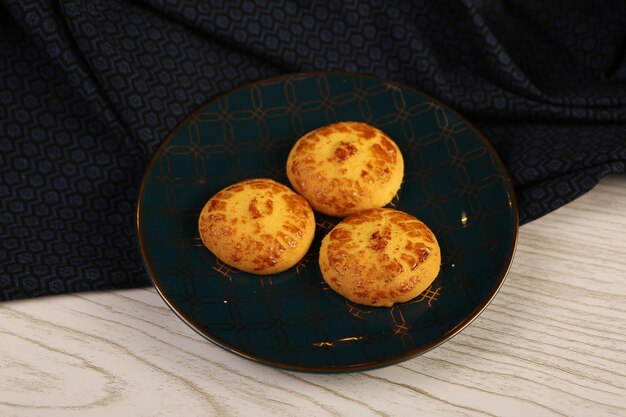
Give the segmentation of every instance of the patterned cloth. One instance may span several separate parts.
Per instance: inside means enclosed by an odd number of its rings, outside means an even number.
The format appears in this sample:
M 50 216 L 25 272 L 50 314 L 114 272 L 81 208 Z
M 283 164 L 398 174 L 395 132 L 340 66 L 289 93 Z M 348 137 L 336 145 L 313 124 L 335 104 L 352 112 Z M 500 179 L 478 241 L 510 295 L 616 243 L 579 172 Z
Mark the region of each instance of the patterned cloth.
M 139 183 L 146 164 L 160 142 L 187 114 L 216 94 L 255 80 L 293 71 L 338 70 L 373 74 L 417 87 L 455 108 L 480 127 L 502 157 L 516 185 L 522 222 L 527 222 L 557 208 L 592 188 L 603 175 L 624 172 L 626 151 L 626 2 L 604 2 L 600 8 L 592 2 L 458 1 L 343 1 L 325 5 L 309 1 L 257 1 L 73 0 L 0 0 L 0 299 L 4 300 L 74 291 L 148 285 L 135 244 L 134 209 Z

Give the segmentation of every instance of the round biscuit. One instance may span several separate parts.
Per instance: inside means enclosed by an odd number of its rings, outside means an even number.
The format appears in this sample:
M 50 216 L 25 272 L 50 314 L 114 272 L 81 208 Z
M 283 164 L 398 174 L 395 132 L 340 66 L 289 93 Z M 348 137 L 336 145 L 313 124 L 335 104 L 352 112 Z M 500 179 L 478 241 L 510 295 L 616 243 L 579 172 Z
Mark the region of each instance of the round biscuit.
M 399 190 L 404 174 L 404 162 L 400 149 L 384 132 L 367 124 L 359 122 L 340 122 L 320 128 L 308 133 L 298 140 L 289 154 L 286 169 L 289 180 L 296 191 L 308 200 L 314 210 L 331 216 L 342 217 L 368 209 L 381 207 L 389 203 Z
M 295 265 L 306 254 L 313 240 L 315 229 L 315 221 L 313 212 L 307 201 L 287 187 L 270 179 L 260 178 L 243 181 L 221 190 L 206 203 L 199 217 L 198 226 L 201 239 L 205 246 L 224 263 L 246 272 L 262 275 L 281 272 Z
M 319 263 L 324 279 L 332 289 L 352 302 L 372 306 L 390 306 L 413 299 L 430 286 L 439 273 L 441 261 L 441 251 L 435 235 L 423 222 L 404 212 L 392 209 L 381 208 L 369 210 L 349 216 L 339 223 L 322 241 L 319 258 Z

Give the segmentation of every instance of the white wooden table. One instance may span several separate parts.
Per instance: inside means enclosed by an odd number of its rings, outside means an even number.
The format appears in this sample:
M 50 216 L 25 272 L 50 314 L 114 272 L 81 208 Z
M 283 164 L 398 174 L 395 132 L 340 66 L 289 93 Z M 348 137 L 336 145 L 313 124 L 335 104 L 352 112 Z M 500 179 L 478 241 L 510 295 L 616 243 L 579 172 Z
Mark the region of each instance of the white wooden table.
M 626 416 L 626 176 L 605 178 L 597 188 L 569 205 L 521 228 L 517 253 L 510 274 L 495 300 L 475 322 L 448 342 L 422 356 L 394 366 L 363 373 L 327 375 L 297 373 L 278 370 L 243 359 L 203 340 L 173 314 L 153 289 L 144 289 L 59 296 L 0 304 L 0 416 L 316 416 L 500 415 L 505 416 Z

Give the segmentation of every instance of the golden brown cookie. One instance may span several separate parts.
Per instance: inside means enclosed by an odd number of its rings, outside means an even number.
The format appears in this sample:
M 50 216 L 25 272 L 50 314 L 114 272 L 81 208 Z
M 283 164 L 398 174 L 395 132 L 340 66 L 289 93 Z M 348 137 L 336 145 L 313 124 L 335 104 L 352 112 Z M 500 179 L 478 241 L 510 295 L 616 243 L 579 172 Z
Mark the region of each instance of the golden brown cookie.
M 221 190 L 208 201 L 201 212 L 198 225 L 201 239 L 206 247 L 225 263 L 246 272 L 263 275 L 281 272 L 295 265 L 307 252 L 313 239 L 315 230 L 315 221 L 313 212 L 307 201 L 287 187 L 270 179 L 260 178 L 243 181 Z
M 432 231 L 423 223 L 409 214 L 396 210 L 383 208 L 369 210 L 349 216 L 342 221 L 323 239 L 320 251 L 319 262 L 324 279 L 333 290 L 356 303 L 373 306 L 389 306 L 412 299 L 429 287 L 439 273 L 441 260 L 441 253 L 439 245 Z
M 364 123 L 356 122 L 340 122 L 320 128 L 308 133 L 298 140 L 290 152 L 287 163 L 287 175 L 294 189 L 309 201 L 314 210 L 336 217 L 341 217 L 368 209 L 382 207 L 390 202 L 400 187 L 404 172 L 404 164 L 402 155 L 397 145 L 382 131 Z

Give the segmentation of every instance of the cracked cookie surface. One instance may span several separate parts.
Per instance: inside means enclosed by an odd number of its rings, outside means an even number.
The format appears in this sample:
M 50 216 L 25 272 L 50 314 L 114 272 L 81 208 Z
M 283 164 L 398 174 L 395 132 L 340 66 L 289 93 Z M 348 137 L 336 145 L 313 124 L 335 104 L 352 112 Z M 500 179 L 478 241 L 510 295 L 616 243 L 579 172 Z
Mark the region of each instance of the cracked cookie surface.
M 412 299 L 429 287 L 439 273 L 441 261 L 441 251 L 435 235 L 423 222 L 404 212 L 392 209 L 372 209 L 347 217 L 325 236 L 322 242 L 319 259 L 320 268 L 325 280 L 333 290 L 355 303 L 373 306 L 389 306 Z
M 281 272 L 295 265 L 307 252 L 313 239 L 315 230 L 315 221 L 313 212 L 307 201 L 287 187 L 270 179 L 260 178 L 243 181 L 221 190 L 206 203 L 199 217 L 198 226 L 203 244 L 223 262 L 246 272 L 262 275 Z
M 368 209 L 382 207 L 391 201 L 400 187 L 404 173 L 404 162 L 400 149 L 384 132 L 365 123 L 357 122 L 338 122 L 309 132 L 296 142 L 289 155 L 287 163 L 287 175 L 294 189 L 308 200 L 314 210 L 331 216 L 342 217 Z

